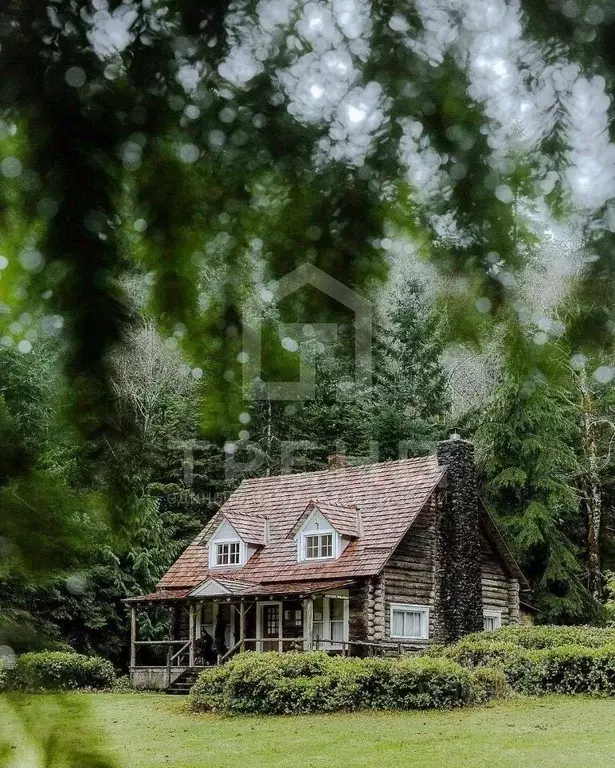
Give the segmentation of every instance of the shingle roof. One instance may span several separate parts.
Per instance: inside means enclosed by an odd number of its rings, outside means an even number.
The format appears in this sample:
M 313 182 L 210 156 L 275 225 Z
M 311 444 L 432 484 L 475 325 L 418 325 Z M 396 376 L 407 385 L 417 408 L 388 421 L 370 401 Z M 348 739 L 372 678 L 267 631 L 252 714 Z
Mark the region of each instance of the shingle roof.
M 301 526 L 310 515 L 314 509 L 318 509 L 331 524 L 336 531 L 343 535 L 354 537 L 358 536 L 357 525 L 357 506 L 353 504 L 342 504 L 331 500 L 323 499 L 312 499 L 291 530 L 288 536 L 293 536 L 296 532 L 300 530 Z
M 191 589 L 174 589 L 172 590 L 160 590 L 154 593 L 143 595 L 139 595 L 128 597 L 123 599 L 122 602 L 130 604 L 131 603 L 147 603 L 160 601 L 164 602 L 172 600 L 185 598 L 189 593 Z
M 280 582 L 264 584 L 245 585 L 228 579 L 224 580 L 217 578 L 214 580 L 230 588 L 229 595 L 237 595 L 244 597 L 283 595 L 301 595 L 327 592 L 349 586 L 354 581 L 349 579 L 339 580 L 322 580 L 291 582 Z M 154 593 L 126 598 L 122 602 L 130 604 L 141 603 L 168 602 L 174 600 L 183 600 L 189 598 L 193 589 L 180 589 L 178 590 L 164 590 Z
M 258 595 L 260 596 L 306 594 L 322 592 L 343 588 L 354 582 L 345 578 L 344 580 L 324 580 L 289 582 L 280 582 L 255 585 L 242 594 L 254 596 Z
M 264 516 L 251 512 L 243 512 L 239 510 L 225 510 L 221 516 L 227 519 L 243 540 L 248 543 L 260 545 L 265 545 L 265 533 L 266 519 Z
M 233 574 L 243 582 L 263 584 L 281 581 L 296 582 L 369 576 L 379 573 L 409 527 L 414 521 L 434 490 L 445 470 L 438 465 L 435 455 L 356 467 L 251 479 L 245 480 L 226 502 L 211 522 L 197 537 L 159 582 L 158 588 L 193 588 L 210 576 L 218 578 Z M 310 500 L 317 500 L 335 507 L 338 515 L 348 514 L 353 505 L 360 509 L 362 531 L 359 537 L 351 541 L 337 560 L 318 562 L 297 562 L 296 543 L 290 534 Z M 269 522 L 269 542 L 255 553 L 241 569 L 208 569 L 207 540 L 224 515 L 245 517 L 256 516 L 266 517 Z

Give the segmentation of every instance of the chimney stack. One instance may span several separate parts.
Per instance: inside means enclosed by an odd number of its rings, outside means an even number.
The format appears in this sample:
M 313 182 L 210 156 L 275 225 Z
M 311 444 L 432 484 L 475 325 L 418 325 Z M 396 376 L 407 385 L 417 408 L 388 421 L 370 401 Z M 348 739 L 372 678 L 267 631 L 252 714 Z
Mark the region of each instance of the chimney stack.
M 437 455 L 439 464 L 446 466 L 445 484 L 439 497 L 436 536 L 436 634 L 437 642 L 453 643 L 466 633 L 483 630 L 479 502 L 473 444 L 454 432 L 449 439 L 438 444 Z
M 348 462 L 347 458 L 344 454 L 338 453 L 334 453 L 327 456 L 328 470 L 335 470 L 344 468 L 348 466 Z

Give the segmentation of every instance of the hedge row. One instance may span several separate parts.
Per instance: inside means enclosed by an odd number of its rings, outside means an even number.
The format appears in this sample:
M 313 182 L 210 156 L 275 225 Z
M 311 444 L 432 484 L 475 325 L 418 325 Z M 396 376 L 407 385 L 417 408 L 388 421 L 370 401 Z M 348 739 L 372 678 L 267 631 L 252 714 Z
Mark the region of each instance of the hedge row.
M 191 692 L 192 707 L 198 711 L 217 711 L 232 714 L 293 714 L 364 709 L 418 709 L 459 707 L 504 695 L 508 689 L 505 676 L 500 670 L 484 669 L 475 672 L 447 659 L 410 657 L 400 660 L 374 659 L 350 659 L 328 656 L 325 652 L 290 653 L 247 653 L 239 655 L 223 666 L 202 672 Z
M 587 647 L 599 647 L 607 645 L 615 645 L 615 627 L 569 626 L 544 625 L 540 626 L 528 627 L 514 625 L 487 632 L 476 633 L 466 636 L 465 641 L 471 642 L 485 639 L 514 644 L 521 647 L 534 650 L 559 647 L 566 645 L 577 645 Z
M 480 636 L 475 638 L 469 637 L 455 645 L 444 649 L 432 649 L 428 656 L 444 658 L 471 669 L 489 669 L 503 671 L 512 690 L 523 694 L 538 695 L 551 693 L 574 694 L 580 693 L 615 697 L 615 644 L 596 647 L 573 644 L 531 649 L 510 643 Z
M 0 669 L 0 690 L 12 689 L 34 691 L 47 691 L 74 690 L 86 688 L 91 689 L 104 689 L 113 686 L 116 677 L 113 666 L 110 662 L 99 657 L 90 657 L 76 653 L 48 651 L 28 653 L 19 656 L 15 667 Z

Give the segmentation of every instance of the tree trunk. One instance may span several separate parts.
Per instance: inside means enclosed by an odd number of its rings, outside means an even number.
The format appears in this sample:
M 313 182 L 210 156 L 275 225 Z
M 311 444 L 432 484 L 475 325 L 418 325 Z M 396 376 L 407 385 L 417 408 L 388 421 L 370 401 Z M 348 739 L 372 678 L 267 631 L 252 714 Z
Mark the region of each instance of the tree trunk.
M 602 601 L 602 582 L 600 548 L 600 542 L 602 515 L 602 491 L 598 465 L 598 454 L 596 440 L 592 398 L 587 385 L 585 369 L 581 369 L 578 377 L 581 395 L 582 411 L 582 429 L 583 449 L 587 463 L 587 468 L 582 481 L 587 523 L 587 552 L 588 586 L 590 592 L 597 601 Z

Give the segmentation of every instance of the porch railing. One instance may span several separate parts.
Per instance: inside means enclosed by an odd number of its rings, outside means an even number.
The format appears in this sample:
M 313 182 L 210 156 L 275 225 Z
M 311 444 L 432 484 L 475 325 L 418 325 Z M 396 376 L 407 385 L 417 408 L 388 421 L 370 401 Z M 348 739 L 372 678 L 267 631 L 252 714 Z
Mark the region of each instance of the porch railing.
M 399 656 L 403 655 L 406 644 L 390 641 L 373 642 L 354 640 L 336 640 L 328 638 L 314 638 L 311 644 L 311 650 L 338 650 L 347 656 L 352 649 L 365 649 L 369 656 L 379 655 L 385 652 L 394 653 Z M 255 637 L 240 639 L 222 655 L 218 654 L 216 664 L 223 664 L 239 651 L 257 649 L 295 650 L 302 651 L 306 649 L 305 639 L 301 637 L 288 637 L 276 638 Z M 191 640 L 180 640 L 136 641 L 135 646 L 166 646 L 168 650 L 166 664 L 160 666 L 166 666 L 169 670 L 173 667 L 185 667 L 190 666 L 184 657 L 190 656 Z M 180 646 L 173 654 L 172 651 L 175 646 Z

